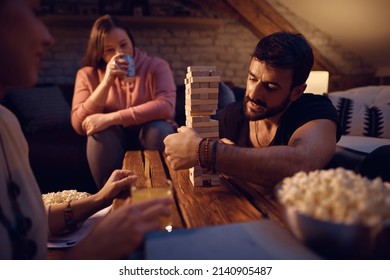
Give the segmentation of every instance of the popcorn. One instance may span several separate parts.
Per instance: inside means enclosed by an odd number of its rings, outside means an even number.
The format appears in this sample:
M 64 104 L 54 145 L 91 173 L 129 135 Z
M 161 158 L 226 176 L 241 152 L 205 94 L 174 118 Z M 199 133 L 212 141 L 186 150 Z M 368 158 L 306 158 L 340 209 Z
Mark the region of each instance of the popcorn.
M 42 198 L 44 203 L 46 206 L 51 205 L 56 205 L 60 204 L 65 203 L 71 200 L 76 200 L 90 196 L 90 194 L 86 192 L 79 192 L 76 190 L 63 190 L 65 191 L 57 192 L 51 192 L 46 194 L 42 194 Z
M 318 219 L 337 223 L 350 224 L 359 224 L 369 226 L 373 226 L 380 225 L 390 218 L 390 184 L 383 182 L 379 177 L 373 180 L 370 180 L 344 168 L 336 168 L 338 169 L 318 170 L 307 173 L 301 171 L 290 177 L 284 179 L 277 193 L 280 202 L 287 207 L 292 207 L 298 211 L 308 216 Z

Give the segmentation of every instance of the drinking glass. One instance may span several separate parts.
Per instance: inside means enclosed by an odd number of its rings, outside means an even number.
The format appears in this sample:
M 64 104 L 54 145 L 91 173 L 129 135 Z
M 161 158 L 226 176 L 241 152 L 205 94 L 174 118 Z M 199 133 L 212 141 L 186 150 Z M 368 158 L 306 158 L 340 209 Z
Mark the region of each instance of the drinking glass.
M 169 197 L 173 199 L 173 190 L 172 185 L 168 183 L 166 187 L 132 187 L 131 191 L 132 201 L 134 203 L 138 203 L 144 201 L 160 198 L 164 198 Z M 158 217 L 162 225 L 162 229 L 171 232 L 172 230 L 172 214 L 168 215 L 162 215 Z M 171 210 L 171 214 L 173 211 L 173 205 L 170 206 Z

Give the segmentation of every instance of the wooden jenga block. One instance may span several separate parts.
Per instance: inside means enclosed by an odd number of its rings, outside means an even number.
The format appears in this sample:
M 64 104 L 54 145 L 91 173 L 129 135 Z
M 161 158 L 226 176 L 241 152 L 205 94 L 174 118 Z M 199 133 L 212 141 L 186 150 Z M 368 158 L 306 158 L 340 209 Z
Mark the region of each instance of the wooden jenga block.
M 220 185 L 221 184 L 220 179 L 220 177 L 214 179 L 210 179 L 211 186 L 212 185 Z
M 186 73 L 186 78 L 195 77 L 206 76 L 210 76 L 210 71 L 191 71 Z
M 185 88 L 188 89 L 195 89 L 200 88 L 200 83 L 185 83 Z
M 194 187 L 200 187 L 204 185 L 203 181 L 201 179 L 197 178 L 197 179 L 190 177 L 190 179 Z
M 218 94 L 203 93 L 199 94 L 200 93 L 194 93 L 190 94 L 186 93 L 185 95 L 185 99 L 192 100 L 197 100 L 195 99 L 203 100 L 207 99 L 218 100 Z M 217 96 L 217 98 L 214 97 Z
M 210 126 L 212 127 L 191 127 L 200 134 L 212 132 L 219 132 L 219 127 L 215 126 Z
M 218 93 L 209 93 L 210 100 L 211 99 L 218 99 Z
M 219 89 L 217 88 L 208 88 L 210 87 L 204 88 L 205 87 L 201 88 L 201 87 L 199 88 L 186 88 L 185 92 L 187 93 L 185 94 L 203 94 L 218 93 L 219 91 Z M 199 82 L 198 84 L 200 84 Z
M 187 68 L 187 72 L 204 71 L 216 71 L 216 66 L 188 66 Z
M 200 94 L 199 97 L 199 99 L 205 100 L 210 99 L 210 94 Z
M 199 105 L 217 105 L 218 103 L 218 99 L 203 99 L 205 100 L 199 99 L 192 99 L 189 97 L 190 98 L 186 98 L 185 102 L 186 106 Z
M 193 123 L 201 123 L 210 122 L 211 120 L 210 116 L 208 115 L 206 116 L 187 116 L 186 121 Z
M 209 121 L 201 122 L 194 122 L 190 120 L 186 120 L 186 125 L 190 127 L 217 127 L 219 126 L 219 122 L 216 120 L 210 119 Z
M 198 112 L 189 110 L 185 110 L 185 115 L 188 116 L 197 116 L 214 115 L 216 114 L 216 110 L 210 111 L 200 111 Z
M 197 177 L 202 176 L 203 172 L 206 171 L 207 173 L 207 170 L 203 168 L 199 165 L 197 165 L 189 169 L 189 172 L 190 176 Z
M 193 105 L 189 105 L 185 104 L 185 110 L 195 112 L 205 112 L 216 111 L 217 107 L 217 104 L 211 104 Z M 207 115 L 206 113 L 203 115 Z
M 219 126 L 206 126 L 208 127 L 202 127 L 203 129 L 202 133 L 203 132 L 219 132 Z
M 202 180 L 211 180 L 218 179 L 219 177 L 219 175 L 218 174 L 214 174 L 206 173 L 208 174 L 203 174 L 200 176 L 198 176 L 202 178 Z
M 220 185 L 220 179 L 219 175 L 215 175 L 209 176 L 201 175 L 203 176 L 194 177 L 190 176 L 190 179 L 192 183 L 194 186 L 195 187 L 205 186 Z M 214 177 L 217 176 L 219 177 Z
M 209 85 L 210 88 L 219 88 L 219 82 L 210 82 Z
M 185 95 L 185 99 L 199 100 L 202 99 L 201 96 L 202 95 L 202 96 L 206 94 L 186 94 Z M 209 94 L 205 95 L 208 97 L 209 97 Z
M 186 77 L 187 79 L 192 77 L 196 77 L 213 76 L 220 76 L 220 73 L 217 71 L 191 71 L 186 73 Z
M 221 78 L 220 76 L 205 76 L 203 77 L 192 77 L 188 79 L 184 79 L 190 81 L 190 83 L 207 83 L 216 82 L 220 82 Z

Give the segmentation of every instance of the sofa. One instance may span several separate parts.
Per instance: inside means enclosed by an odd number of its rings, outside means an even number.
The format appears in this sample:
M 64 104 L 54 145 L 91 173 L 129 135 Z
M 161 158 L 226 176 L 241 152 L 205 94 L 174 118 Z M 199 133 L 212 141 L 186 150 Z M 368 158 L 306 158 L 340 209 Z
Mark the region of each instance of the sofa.
M 331 92 L 326 94 L 336 108 L 339 114 L 342 136 L 338 142 L 334 160 L 335 167 L 340 166 L 359 172 L 363 161 L 368 155 L 381 146 L 390 145 L 390 86 L 365 86 L 339 91 Z
M 92 193 L 97 192 L 97 187 L 94 182 L 89 168 L 86 156 L 86 149 L 87 137 L 79 135 L 74 131 L 70 123 L 70 115 L 73 92 L 73 85 L 39 85 L 33 88 L 8 90 L 1 103 L 13 112 L 17 116 L 29 146 L 29 157 L 31 166 L 42 193 L 61 191 L 67 189 L 75 189 Z M 185 114 L 184 110 L 185 96 L 185 85 L 177 85 L 176 115 L 175 119 L 179 126 L 185 125 Z M 220 109 L 236 99 L 233 92 L 225 83 L 220 83 L 220 100 L 219 105 Z M 241 89 L 237 88 L 238 95 L 242 94 Z
M 15 114 L 18 119 L 29 146 L 29 154 L 30 164 L 39 185 L 43 193 L 59 191 L 66 189 L 76 189 L 93 193 L 97 190 L 90 172 L 86 158 L 86 137 L 76 134 L 70 124 L 70 112 L 73 90 L 72 86 L 41 85 L 33 88 L 14 90 L 8 90 L 2 102 L 4 106 L 8 107 Z

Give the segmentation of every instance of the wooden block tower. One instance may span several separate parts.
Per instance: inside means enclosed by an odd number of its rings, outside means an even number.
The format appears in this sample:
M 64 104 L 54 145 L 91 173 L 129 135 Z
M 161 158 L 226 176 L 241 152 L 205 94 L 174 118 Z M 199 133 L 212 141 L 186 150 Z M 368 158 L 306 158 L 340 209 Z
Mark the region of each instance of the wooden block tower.
M 185 86 L 185 104 L 186 126 L 192 128 L 197 131 L 202 138 L 209 138 L 213 140 L 219 140 L 219 130 L 218 121 L 210 118 L 210 116 L 215 114 L 218 106 L 218 101 L 219 83 L 221 78 L 215 66 L 188 66 L 187 69 L 186 79 L 184 80 Z M 211 174 L 204 168 L 198 165 L 189 170 L 190 179 L 194 186 L 220 185 L 220 179 L 219 175 Z

